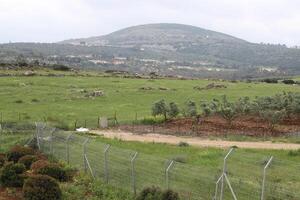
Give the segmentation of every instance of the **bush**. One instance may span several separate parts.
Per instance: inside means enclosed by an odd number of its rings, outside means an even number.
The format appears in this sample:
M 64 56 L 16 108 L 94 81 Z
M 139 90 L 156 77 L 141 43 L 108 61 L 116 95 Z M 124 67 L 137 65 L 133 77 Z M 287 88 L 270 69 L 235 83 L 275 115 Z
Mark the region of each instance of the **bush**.
M 34 155 L 26 155 L 22 157 L 21 157 L 18 162 L 25 165 L 26 169 L 30 169 L 32 163 L 38 160 L 38 157 Z
M 178 193 L 171 190 L 167 190 L 162 193 L 162 198 L 160 199 L 165 200 L 178 200 L 180 199 Z
M 189 117 L 196 117 L 197 115 L 197 107 L 195 102 L 190 100 L 189 100 L 185 103 L 185 107 L 183 112 L 184 114 L 184 116 Z
M 175 102 L 171 102 L 169 105 L 169 110 L 168 115 L 172 118 L 176 118 L 174 117 L 178 116 L 179 112 L 179 109 L 176 103 Z
M 178 143 L 178 146 L 181 147 L 188 147 L 190 145 L 186 142 L 182 142 L 182 141 Z
M 293 80 L 287 79 L 285 80 L 283 80 L 282 83 L 287 84 L 295 84 L 297 83 Z
M 20 158 L 26 155 L 34 155 L 34 150 L 32 148 L 28 147 L 18 146 L 19 145 L 12 147 L 7 154 L 7 157 L 8 161 L 12 161 L 16 163 Z
M 137 197 L 136 200 L 161 200 L 162 196 L 162 192 L 160 188 L 156 187 L 152 186 L 154 187 L 150 187 L 143 189 Z
M 167 190 L 163 191 L 159 188 L 157 187 L 152 186 L 154 187 L 149 187 L 142 190 L 140 194 L 137 196 L 136 200 L 179 200 L 179 194 L 171 190 Z
M 9 187 L 20 187 L 23 185 L 24 179 L 24 175 L 22 175 L 25 171 L 26 169 L 24 165 L 19 163 L 16 163 L 10 162 L 6 164 L 5 164 L 1 172 L 0 177 L 0 181 L 2 185 L 2 186 Z
M 50 164 L 49 161 L 45 160 L 39 160 L 35 162 L 31 164 L 31 165 L 30 169 L 34 171 L 35 172 L 36 172 L 40 169 Z
M 0 154 L 0 167 L 1 169 L 4 165 L 6 161 L 6 155 L 4 154 Z
M 36 175 L 31 177 L 30 177 L 26 180 L 24 185 L 23 188 L 24 199 L 27 200 L 58 200 L 62 199 L 62 193 L 56 180 L 48 176 L 44 175 Z
M 68 179 L 67 173 L 66 172 L 59 164 L 55 163 L 51 163 L 49 164 L 44 166 L 37 170 L 36 173 L 44 175 L 47 175 L 60 181 L 67 181 Z

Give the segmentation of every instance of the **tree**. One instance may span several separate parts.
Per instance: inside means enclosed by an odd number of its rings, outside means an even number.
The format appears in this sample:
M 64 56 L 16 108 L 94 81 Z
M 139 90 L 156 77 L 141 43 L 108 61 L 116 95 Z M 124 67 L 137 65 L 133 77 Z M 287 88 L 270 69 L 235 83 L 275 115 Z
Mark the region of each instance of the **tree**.
M 225 94 L 220 102 L 219 100 L 219 107 L 218 105 L 219 110 L 216 112 L 225 119 L 230 126 L 232 126 L 232 122 L 238 115 L 238 111 L 236 105 L 233 103 L 229 102 L 226 95 Z
M 183 112 L 186 117 L 196 117 L 197 115 L 197 107 L 195 102 L 190 100 L 189 100 L 185 103 L 185 107 L 183 111 Z
M 272 131 L 270 132 L 274 132 L 275 127 L 279 122 L 283 120 L 286 115 L 286 111 L 284 110 L 262 110 L 261 112 L 260 110 L 260 115 L 264 120 L 268 121 L 270 130 Z
M 152 114 L 153 116 L 162 115 L 164 116 L 164 120 L 167 120 L 167 114 L 169 110 L 167 107 L 167 106 L 164 99 L 163 99 L 161 100 L 160 100 L 154 103 L 152 107 Z
M 179 113 L 179 109 L 176 103 L 175 102 L 171 102 L 169 105 L 169 110 L 168 115 L 172 118 L 176 117 L 176 115 L 177 117 Z

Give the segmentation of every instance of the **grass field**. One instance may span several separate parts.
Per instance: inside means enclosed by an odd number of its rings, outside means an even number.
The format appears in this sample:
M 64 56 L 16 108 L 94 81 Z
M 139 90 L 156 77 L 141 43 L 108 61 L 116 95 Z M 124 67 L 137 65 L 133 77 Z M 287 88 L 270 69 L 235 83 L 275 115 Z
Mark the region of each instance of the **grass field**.
M 175 145 L 143 143 L 135 142 L 126 142 L 118 140 L 112 140 L 99 137 L 91 139 L 86 148 L 87 156 L 92 169 L 95 176 L 105 180 L 104 166 L 104 156 L 103 152 L 107 144 L 111 145 L 108 156 L 108 165 L 109 183 L 115 186 L 132 190 L 131 167 L 130 161 L 135 152 L 139 152 L 135 165 L 137 189 L 139 191 L 145 187 L 153 185 L 157 185 L 163 188 L 167 188 L 165 170 L 172 159 L 176 161 L 171 169 L 169 179 L 169 186 L 180 193 L 186 199 L 211 199 L 215 188 L 215 183 L 220 175 L 223 164 L 223 159 L 228 150 L 211 148 L 181 147 Z M 298 199 L 300 195 L 298 191 L 300 180 L 298 175 L 299 171 L 300 151 L 262 150 L 258 150 L 236 149 L 228 160 L 228 175 L 235 192 L 239 199 L 259 199 L 261 191 L 262 171 L 269 158 L 275 156 L 272 164 L 268 171 L 266 191 L 267 199 Z M 70 163 L 75 166 L 83 168 L 83 143 L 85 138 L 75 135 L 69 143 Z M 64 160 L 66 159 L 66 141 L 60 138 L 68 136 L 61 133 L 58 138 L 54 143 L 54 155 Z M 226 198 L 231 199 L 229 190 L 226 185 Z M 44 148 L 46 152 L 49 152 L 49 144 L 45 143 Z
M 116 111 L 118 120 L 121 122 L 131 121 L 135 119 L 136 112 L 140 119 L 151 114 L 150 111 L 151 106 L 154 102 L 163 98 L 169 101 L 174 101 L 181 105 L 188 99 L 196 101 L 198 104 L 202 101 L 220 97 L 225 94 L 231 99 L 236 99 L 243 96 L 251 96 L 249 97 L 272 95 L 279 92 L 286 91 L 299 91 L 299 86 L 292 86 L 281 84 L 248 83 L 240 82 L 236 83 L 226 82 L 219 82 L 208 80 L 196 80 L 138 79 L 88 76 L 64 76 L 60 77 L 46 76 L 33 76 L 29 77 L 21 76 L 0 77 L 0 109 L 3 121 L 18 121 L 19 119 L 29 121 L 34 121 L 46 119 L 53 122 L 58 121 L 65 126 L 73 127 L 75 120 L 79 120 L 78 125 L 83 125 L 86 119 L 88 127 L 96 127 L 98 116 L 105 116 L 112 117 Z M 227 85 L 225 89 L 196 90 L 192 88 L 198 86 L 203 87 L 212 82 Z M 84 96 L 89 92 L 96 90 L 100 90 L 104 91 L 105 95 L 100 97 L 90 98 Z M 140 87 L 148 87 L 153 88 L 150 90 L 141 90 Z M 162 90 L 158 88 L 163 88 L 168 90 Z
M 176 161 L 170 171 L 169 182 L 170 188 L 178 192 L 186 199 L 211 199 L 215 188 L 215 182 L 220 175 L 223 163 L 223 158 L 229 149 L 203 148 L 198 148 L 190 146 L 182 147 L 175 145 L 133 142 L 127 142 L 119 140 L 113 140 L 100 137 L 91 138 L 87 146 L 87 156 L 94 173 L 103 183 L 104 179 L 104 158 L 103 151 L 107 143 L 111 145 L 108 156 L 108 163 L 109 183 L 114 186 L 119 187 L 128 191 L 132 191 L 131 167 L 130 160 L 137 150 L 138 154 L 135 166 L 137 190 L 139 191 L 145 187 L 155 185 L 166 188 L 166 181 L 165 170 L 171 159 Z M 266 194 L 266 199 L 281 200 L 281 199 L 290 200 L 299 199 L 300 195 L 298 190 L 300 181 L 299 174 L 300 151 L 261 150 L 235 149 L 229 158 L 227 164 L 228 169 L 227 173 L 238 199 L 244 200 L 249 199 L 259 199 L 261 191 L 262 170 L 270 156 L 275 156 L 271 166 L 267 171 Z M 78 135 L 74 135 L 69 144 L 70 160 L 70 164 L 83 169 L 83 148 L 82 144 L 85 138 Z M 23 143 L 31 135 L 23 134 L 5 134 L 1 136 L 0 145 L 1 147 L 0 152 L 6 151 L 11 146 L 17 143 Z M 59 132 L 53 146 L 54 150 L 54 156 L 62 160 L 66 160 L 66 143 L 63 138 L 67 137 L 68 133 Z M 84 185 L 88 185 L 95 189 L 102 190 L 106 190 L 105 187 L 100 188 L 95 184 L 81 183 L 75 183 L 74 187 L 71 185 L 64 185 L 67 197 L 79 197 L 84 189 Z M 226 199 L 231 199 L 229 189 L 225 185 L 225 193 Z M 42 146 L 45 152 L 49 152 L 49 143 L 45 142 Z M 113 194 L 114 188 L 109 189 Z

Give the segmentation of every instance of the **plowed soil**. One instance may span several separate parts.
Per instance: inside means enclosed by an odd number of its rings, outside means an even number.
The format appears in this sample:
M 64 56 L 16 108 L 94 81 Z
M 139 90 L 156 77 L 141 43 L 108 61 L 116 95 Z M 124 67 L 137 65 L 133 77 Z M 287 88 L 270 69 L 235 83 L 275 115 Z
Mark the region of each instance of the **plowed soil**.
M 258 117 L 252 116 L 245 116 L 239 117 L 233 121 L 231 125 L 227 123 L 224 119 L 218 116 L 213 116 L 211 117 L 201 118 L 197 121 L 194 119 L 189 118 L 172 120 L 167 121 L 165 124 L 152 126 L 153 125 L 123 125 L 119 127 L 121 130 L 139 133 L 156 133 L 174 135 L 188 135 L 201 136 L 235 134 L 239 135 L 256 136 L 276 136 L 294 133 L 300 133 L 300 118 L 288 118 L 284 120 L 279 124 L 276 125 L 272 131 L 268 122 L 263 120 Z

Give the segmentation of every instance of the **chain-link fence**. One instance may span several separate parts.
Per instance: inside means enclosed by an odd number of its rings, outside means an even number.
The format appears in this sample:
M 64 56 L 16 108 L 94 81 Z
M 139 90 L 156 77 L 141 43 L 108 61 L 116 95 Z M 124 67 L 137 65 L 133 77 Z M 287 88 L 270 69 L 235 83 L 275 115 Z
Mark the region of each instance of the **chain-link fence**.
M 71 165 L 83 170 L 95 178 L 99 178 L 109 184 L 130 190 L 135 193 L 146 187 L 153 186 L 158 186 L 165 189 L 172 189 L 178 192 L 183 199 L 208 199 L 223 200 L 228 199 L 251 200 L 255 199 L 268 200 L 295 200 L 300 199 L 300 167 L 299 163 L 288 161 L 277 160 L 277 157 L 265 156 L 258 154 L 248 154 L 237 149 L 231 149 L 227 154 L 217 153 L 212 164 L 207 163 L 197 166 L 179 162 L 171 159 L 167 159 L 116 147 L 105 144 L 96 139 L 68 132 L 61 131 L 46 127 L 42 124 L 37 124 L 37 133 L 36 131 L 37 144 L 42 151 L 53 155 L 57 158 L 63 160 Z

